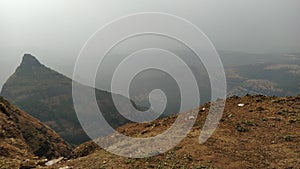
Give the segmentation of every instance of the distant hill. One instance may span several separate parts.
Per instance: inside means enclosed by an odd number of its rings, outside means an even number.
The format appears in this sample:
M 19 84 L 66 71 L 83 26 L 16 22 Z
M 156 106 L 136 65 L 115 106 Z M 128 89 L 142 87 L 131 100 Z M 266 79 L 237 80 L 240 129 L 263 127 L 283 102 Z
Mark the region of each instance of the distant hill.
M 193 110 L 199 112 L 196 122 L 187 137 L 174 148 L 163 154 L 151 157 L 139 159 L 131 158 L 126 158 L 114 155 L 100 148 L 93 142 L 87 142 L 77 147 L 72 154 L 73 159 L 61 163 L 55 166 L 58 167 L 69 166 L 77 168 L 194 168 L 208 169 L 219 168 L 253 168 L 262 169 L 285 168 L 299 168 L 300 164 L 300 95 L 293 97 L 271 97 L 260 95 L 249 95 L 241 97 L 234 96 L 227 99 L 224 113 L 216 131 L 204 144 L 199 144 L 198 138 L 210 108 L 210 104 L 206 103 L 198 109 Z M 118 131 L 129 136 L 141 138 L 152 137 L 165 131 L 175 122 L 176 114 L 169 117 L 157 120 L 150 123 L 142 124 L 131 123 L 118 128 Z M 131 148 L 137 146 L 136 144 L 115 142 L 110 138 L 117 138 L 113 135 L 108 137 L 113 144 L 108 148 L 127 147 L 124 151 L 130 152 Z M 96 141 L 107 141 L 105 137 Z M 168 139 L 162 144 L 169 144 Z M 241 102 L 245 106 L 238 106 Z M 206 108 L 204 112 L 202 108 Z
M 228 90 L 228 95 L 237 95 L 241 96 L 248 93 L 253 94 L 260 94 L 272 96 L 294 96 L 300 93 L 300 59 L 298 62 L 296 61 L 292 64 L 285 63 L 277 64 L 263 64 L 245 65 L 226 69 Z
M 300 93 L 300 53 L 273 54 L 257 54 L 240 52 L 220 51 L 220 55 L 224 65 L 225 65 L 225 69 L 227 78 L 228 94 L 229 96 L 236 95 L 242 96 L 248 93 L 253 94 L 260 94 L 272 96 L 274 95 L 279 96 L 294 96 Z
M 62 156 L 67 157 L 69 156 L 72 149 L 72 147 L 67 143 L 56 133 L 47 126 L 43 124 L 38 120 L 29 115 L 16 107 L 0 96 L 0 168 L 10 168 L 13 166 L 6 166 L 10 161 L 16 165 L 21 161 L 17 160 L 24 160 L 28 158 L 33 158 L 36 156 L 41 157 L 45 157 L 49 159 Z
M 79 144 L 90 139 L 83 130 L 78 120 L 74 109 L 72 97 L 72 80 L 65 76 L 43 65 L 33 56 L 29 54 L 25 54 L 23 58 L 22 62 L 15 72 L 7 81 L 4 85 L 0 94 L 28 113 L 46 124 L 59 134 L 63 138 L 71 144 Z M 105 118 L 113 127 L 117 127 L 126 123 L 130 122 L 118 113 L 112 101 L 111 93 L 100 90 L 95 90 L 97 98 L 98 104 L 101 105 L 101 109 Z M 92 88 L 82 85 L 83 90 L 84 89 L 94 90 Z M 128 99 L 119 95 L 115 96 L 124 99 Z M 88 110 L 86 110 L 87 118 L 89 118 L 88 114 Z
M 269 53 L 264 54 L 262 53 L 251 53 L 231 51 L 218 51 L 225 69 L 227 84 L 227 92 L 228 96 L 236 95 L 241 96 L 248 94 L 259 94 L 271 96 L 294 96 L 300 93 L 300 53 L 289 53 L 283 54 L 279 53 L 275 54 Z M 138 83 L 132 83 L 132 99 L 137 103 L 145 106 L 145 107 L 149 106 L 148 97 L 151 90 L 158 88 L 162 89 L 166 94 L 168 101 L 166 112 L 167 116 L 175 113 L 173 112 L 178 112 L 180 103 L 180 93 L 177 85 L 169 76 L 158 72 L 150 72 L 143 72 L 142 76 L 137 76 L 136 79 Z M 209 101 L 210 101 L 211 93 L 210 83 L 208 75 L 204 66 L 196 62 L 191 64 L 189 59 L 186 59 L 187 64 L 189 63 L 198 83 L 201 99 L 201 105 Z M 171 67 L 179 74 L 181 74 L 185 68 L 171 65 Z M 191 81 L 184 76 L 180 76 L 180 80 L 185 81 Z M 181 50 L 181 55 L 185 56 L 192 55 L 189 53 L 184 53 Z

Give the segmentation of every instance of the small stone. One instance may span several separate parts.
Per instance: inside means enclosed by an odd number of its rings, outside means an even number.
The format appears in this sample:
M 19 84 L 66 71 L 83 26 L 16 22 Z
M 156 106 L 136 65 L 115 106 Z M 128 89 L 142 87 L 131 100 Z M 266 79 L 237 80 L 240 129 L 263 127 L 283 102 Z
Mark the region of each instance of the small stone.
M 70 166 L 67 166 L 63 167 L 58 168 L 60 169 L 71 169 L 71 167 Z
M 39 160 L 37 164 L 38 165 L 44 166 L 45 164 L 48 160 L 49 159 L 41 159 L 43 160 Z
M 192 120 L 196 118 L 193 116 L 189 116 L 189 118 L 187 119 Z
M 36 168 L 37 164 L 37 162 L 33 160 L 25 159 L 27 160 L 24 160 L 21 164 L 20 169 L 35 168 Z

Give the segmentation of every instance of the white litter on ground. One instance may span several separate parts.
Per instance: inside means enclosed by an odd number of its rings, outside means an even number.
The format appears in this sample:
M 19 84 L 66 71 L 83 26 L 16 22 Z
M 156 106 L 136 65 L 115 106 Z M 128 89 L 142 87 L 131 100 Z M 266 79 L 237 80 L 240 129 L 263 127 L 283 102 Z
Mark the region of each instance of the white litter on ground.
M 71 169 L 71 167 L 67 166 L 63 167 L 58 168 L 60 169 Z
M 238 107 L 243 107 L 245 104 L 240 103 L 239 105 L 238 103 Z
M 46 166 L 50 166 L 59 162 L 60 161 L 64 159 L 64 157 L 60 157 L 60 158 L 49 161 L 46 163 L 45 164 Z

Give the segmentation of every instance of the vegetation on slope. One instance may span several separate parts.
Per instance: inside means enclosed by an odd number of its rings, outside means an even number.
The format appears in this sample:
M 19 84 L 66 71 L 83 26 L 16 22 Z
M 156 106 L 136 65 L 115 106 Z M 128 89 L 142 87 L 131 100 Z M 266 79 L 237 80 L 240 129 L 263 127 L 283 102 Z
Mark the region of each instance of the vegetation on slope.
M 43 124 L 39 121 L 21 110 L 17 108 L 1 97 L 0 98 L 0 168 L 13 168 L 20 164 L 22 160 L 35 158 L 35 156 L 47 158 L 54 158 L 62 156 L 67 157 L 69 156 L 72 149 L 72 147 L 67 143 L 57 134 L 47 126 Z
M 78 120 L 74 109 L 72 97 L 72 80 L 41 64 L 36 58 L 29 54 L 25 54 L 23 58 L 22 62 L 13 75 L 8 80 L 3 87 L 1 94 L 13 103 L 20 108 L 49 126 L 67 141 L 72 144 L 80 144 L 90 139 L 83 130 Z M 119 114 L 114 105 L 112 99 L 112 94 L 108 92 L 96 89 L 95 91 L 98 103 L 101 107 L 102 112 L 107 121 L 114 127 L 118 127 L 130 121 Z M 82 89 L 95 90 L 93 89 L 82 85 Z M 123 100 L 128 99 L 119 95 L 115 95 Z M 87 118 L 89 118 L 89 113 L 86 109 Z M 93 120 L 92 116 L 89 120 Z

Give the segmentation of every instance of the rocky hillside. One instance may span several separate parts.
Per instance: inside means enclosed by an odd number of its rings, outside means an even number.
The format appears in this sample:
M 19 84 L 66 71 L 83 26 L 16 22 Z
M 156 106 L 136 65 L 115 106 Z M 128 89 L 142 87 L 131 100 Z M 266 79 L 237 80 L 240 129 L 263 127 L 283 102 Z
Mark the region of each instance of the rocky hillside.
M 49 127 L 55 131 L 63 138 L 71 144 L 79 144 L 88 140 L 90 140 L 83 130 L 78 120 L 74 109 L 72 97 L 72 80 L 65 76 L 43 65 L 33 56 L 29 54 L 25 54 L 23 58 L 22 62 L 15 72 L 4 85 L 1 94 L 3 96 L 20 108 L 49 126 Z M 98 103 L 101 107 L 102 112 L 107 121 L 114 127 L 118 127 L 128 122 L 130 122 L 119 114 L 114 106 L 111 95 L 111 93 L 96 89 L 95 91 Z M 89 113 L 88 107 L 83 108 L 86 114 L 86 118 L 89 118 Z M 95 90 L 93 89 L 82 85 L 82 90 Z M 123 100 L 128 99 L 119 95 L 115 95 Z M 89 119 L 92 121 L 93 117 Z
M 53 168 L 63 167 L 67 166 L 77 168 L 260 168 L 265 169 L 272 168 L 299 168 L 300 164 L 300 95 L 295 97 L 269 97 L 261 95 L 248 95 L 243 97 L 234 96 L 227 99 L 224 113 L 217 130 L 208 141 L 203 144 L 198 144 L 198 138 L 202 128 L 209 109 L 209 104 L 204 105 L 199 109 L 193 110 L 199 112 L 196 122 L 188 136 L 178 145 L 171 150 L 163 154 L 157 156 L 141 159 L 133 159 L 116 156 L 98 147 L 92 142 L 88 142 L 76 148 L 72 154 L 73 159 L 54 166 Z M 147 137 L 154 136 L 166 130 L 175 120 L 177 116 L 171 116 L 167 118 L 160 119 L 148 124 L 140 124 L 132 123 L 118 128 L 118 131 L 130 136 L 137 137 Z M 116 142 L 113 146 L 119 146 Z M 107 138 L 97 140 L 102 141 Z
M 72 147 L 68 144 L 56 133 L 47 126 L 43 124 L 38 120 L 29 115 L 11 104 L 0 96 L 0 168 L 18 168 L 21 164 L 21 160 L 32 159 L 37 159 L 42 157 L 50 159 L 63 156 L 67 158 L 70 154 Z

